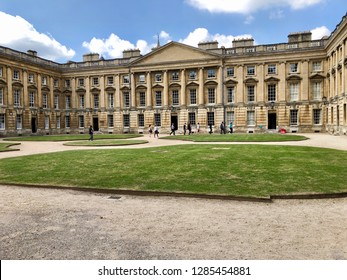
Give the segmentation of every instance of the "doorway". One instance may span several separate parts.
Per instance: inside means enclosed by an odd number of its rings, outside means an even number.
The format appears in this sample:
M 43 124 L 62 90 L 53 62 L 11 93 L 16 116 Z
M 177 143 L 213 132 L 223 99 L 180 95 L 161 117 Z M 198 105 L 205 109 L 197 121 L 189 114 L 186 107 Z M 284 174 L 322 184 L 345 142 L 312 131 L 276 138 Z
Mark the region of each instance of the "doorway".
M 98 117 L 93 117 L 93 130 L 95 131 L 99 131 L 99 126 Z
M 277 121 L 277 117 L 276 113 L 272 112 L 269 112 L 268 115 L 268 129 L 276 129 Z
M 37 131 L 36 117 L 32 117 L 31 120 L 31 127 L 32 133 L 36 133 Z
M 177 129 L 178 131 L 178 116 L 176 115 L 171 115 L 171 120 L 170 127 L 171 129 L 171 124 L 173 123 L 176 131 Z

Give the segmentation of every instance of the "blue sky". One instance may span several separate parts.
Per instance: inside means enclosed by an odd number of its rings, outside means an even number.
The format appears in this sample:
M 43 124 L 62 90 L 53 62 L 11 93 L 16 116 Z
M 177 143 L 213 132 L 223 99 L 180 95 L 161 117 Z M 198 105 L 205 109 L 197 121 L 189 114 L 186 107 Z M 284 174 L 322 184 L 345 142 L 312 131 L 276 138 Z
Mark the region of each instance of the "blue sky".
M 0 0 L 0 45 L 23 51 L 30 49 L 36 50 L 39 56 L 59 62 L 64 62 L 68 60 L 81 61 L 84 53 L 97 52 L 107 58 L 121 57 L 123 49 L 139 48 L 142 54 L 147 54 L 156 43 L 158 33 L 162 45 L 170 41 L 176 41 L 195 46 L 202 41 L 215 40 L 219 41 L 219 46 L 231 47 L 233 39 L 243 37 L 254 37 L 256 44 L 266 44 L 287 42 L 287 37 L 290 32 L 306 31 L 310 30 L 317 39 L 330 34 L 346 13 L 347 4 L 346 0 L 173 0 L 169 1 L 163 0 L 92 0 L 61 0 L 57 1 L 41 0 Z

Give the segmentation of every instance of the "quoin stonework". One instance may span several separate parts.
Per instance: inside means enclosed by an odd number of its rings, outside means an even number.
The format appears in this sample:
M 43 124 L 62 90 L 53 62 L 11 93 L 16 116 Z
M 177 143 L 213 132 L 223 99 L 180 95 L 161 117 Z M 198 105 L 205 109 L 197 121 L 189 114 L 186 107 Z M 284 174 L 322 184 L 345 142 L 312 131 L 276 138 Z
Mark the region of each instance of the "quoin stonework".
M 139 50 L 124 50 L 123 58 L 107 60 L 96 54 L 85 54 L 82 62 L 69 62 L 62 64 L 43 59 L 33 49 L 25 53 L 0 46 L 0 136 L 43 134 L 87 133 L 90 125 L 102 133 L 146 133 L 149 124 L 160 127 L 161 133 L 170 132 L 172 122 L 180 131 L 185 123 L 190 123 L 194 130 L 199 122 L 202 133 L 207 133 L 211 124 L 217 132 L 221 122 L 233 123 L 234 131 L 253 133 L 284 129 L 288 132 L 327 132 L 335 134 L 347 134 L 347 18 L 346 14 L 329 37 L 313 40 L 310 32 L 289 33 L 287 43 L 276 43 L 268 45 L 255 45 L 253 39 L 234 40 L 232 48 L 219 47 L 218 42 L 201 42 L 197 48 L 174 42 L 156 48 L 146 55 L 141 55 Z

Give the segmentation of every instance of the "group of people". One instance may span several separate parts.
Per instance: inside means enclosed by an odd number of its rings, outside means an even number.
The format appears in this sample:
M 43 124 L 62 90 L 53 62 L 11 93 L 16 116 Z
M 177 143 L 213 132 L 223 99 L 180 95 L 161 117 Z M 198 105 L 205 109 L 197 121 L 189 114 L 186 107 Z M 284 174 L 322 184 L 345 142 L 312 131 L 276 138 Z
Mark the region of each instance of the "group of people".
M 154 138 L 159 138 L 159 130 L 158 126 L 155 126 L 154 129 Z M 150 123 L 148 131 L 149 135 L 149 137 L 151 137 L 153 133 L 152 125 Z
M 220 134 L 226 134 L 226 127 L 223 121 L 222 120 L 220 127 Z M 230 122 L 229 127 L 229 132 L 232 133 L 233 133 L 233 126 L 232 122 Z
M 155 126 L 153 132 L 152 125 L 150 124 L 148 129 L 149 137 L 151 137 L 154 131 L 154 137 L 159 138 L 159 130 L 158 126 Z M 190 123 L 188 123 L 188 126 L 185 122 L 183 126 L 183 131 L 184 135 L 186 135 L 188 129 L 188 135 L 191 135 L 192 133 L 192 127 Z M 175 135 L 176 128 L 174 123 L 172 123 L 171 126 L 171 130 L 170 135 Z M 196 126 L 197 131 L 199 134 L 200 130 L 200 126 L 199 122 Z

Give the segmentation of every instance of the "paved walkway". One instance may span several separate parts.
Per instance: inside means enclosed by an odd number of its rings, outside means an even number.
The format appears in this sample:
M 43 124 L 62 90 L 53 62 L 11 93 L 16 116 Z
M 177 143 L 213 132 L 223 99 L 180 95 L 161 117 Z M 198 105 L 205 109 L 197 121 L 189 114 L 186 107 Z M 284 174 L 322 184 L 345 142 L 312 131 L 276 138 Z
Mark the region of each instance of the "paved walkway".
M 25 141 L 21 142 L 15 141 L 21 144 L 13 147 L 19 148 L 19 151 L 4 152 L 0 153 L 0 159 L 4 158 L 28 155 L 63 151 L 74 150 L 99 149 L 121 149 L 153 147 L 190 144 L 211 144 L 211 142 L 205 143 L 196 143 L 188 141 L 172 140 L 163 139 L 159 138 L 159 139 L 145 135 L 142 139 L 148 140 L 147 144 L 132 145 L 128 146 L 102 147 L 87 147 L 65 146 L 66 141 L 58 142 L 45 142 Z M 327 148 L 342 150 L 347 150 L 347 136 L 335 136 L 327 134 L 299 134 L 306 136 L 309 140 L 299 141 L 277 142 L 267 142 L 263 143 L 257 142 L 217 142 L 212 144 L 245 144 L 280 145 L 303 146 L 307 146 Z

